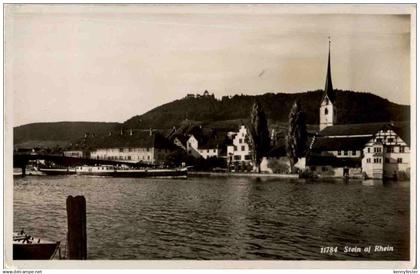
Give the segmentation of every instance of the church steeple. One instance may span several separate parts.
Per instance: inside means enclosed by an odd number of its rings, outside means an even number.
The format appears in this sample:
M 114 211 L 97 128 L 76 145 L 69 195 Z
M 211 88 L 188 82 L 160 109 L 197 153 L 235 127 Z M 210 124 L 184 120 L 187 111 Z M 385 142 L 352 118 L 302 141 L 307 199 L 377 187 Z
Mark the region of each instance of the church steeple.
M 331 74 L 330 51 L 331 40 L 329 36 L 329 42 L 328 61 L 326 81 L 325 85 L 325 89 L 322 97 L 320 109 L 320 131 L 329 126 L 332 126 L 337 123 L 337 119 L 335 101 L 335 94 L 333 88 Z
M 330 49 L 331 41 L 329 36 L 329 45 L 328 60 L 327 73 L 325 87 L 323 96 L 323 100 L 325 96 L 328 96 L 329 100 L 333 103 L 335 102 L 335 94 L 333 88 L 331 74 L 330 54 Z

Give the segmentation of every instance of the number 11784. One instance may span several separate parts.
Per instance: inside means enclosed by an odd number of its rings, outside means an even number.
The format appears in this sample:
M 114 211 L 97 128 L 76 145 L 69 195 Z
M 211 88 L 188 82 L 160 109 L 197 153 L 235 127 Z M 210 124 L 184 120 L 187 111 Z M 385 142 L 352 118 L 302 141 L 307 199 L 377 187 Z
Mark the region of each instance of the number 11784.
M 325 254 L 330 254 L 337 253 L 338 251 L 338 247 L 321 247 L 320 252 L 320 253 Z

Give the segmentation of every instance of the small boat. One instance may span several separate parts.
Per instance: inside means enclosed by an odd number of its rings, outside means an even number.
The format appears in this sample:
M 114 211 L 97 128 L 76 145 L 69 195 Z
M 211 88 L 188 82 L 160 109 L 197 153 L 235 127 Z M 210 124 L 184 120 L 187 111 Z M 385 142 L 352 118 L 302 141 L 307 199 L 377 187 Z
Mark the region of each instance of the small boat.
M 76 169 L 74 168 L 68 168 L 70 167 L 64 168 L 46 167 L 41 167 L 43 168 L 39 168 L 39 171 L 47 175 L 67 175 L 76 174 Z
M 123 177 L 151 177 L 174 178 L 186 178 L 188 173 L 188 169 L 186 167 L 182 168 L 169 168 L 165 169 L 165 168 L 160 169 L 156 168 L 150 168 L 136 169 L 125 167 L 118 167 L 110 165 L 103 165 L 99 166 L 80 166 L 76 168 L 76 174 L 79 175 L 102 176 Z
M 54 258 L 60 246 L 60 242 L 47 241 L 39 238 L 35 238 L 21 231 L 22 232 L 13 232 L 13 260 L 49 260 Z

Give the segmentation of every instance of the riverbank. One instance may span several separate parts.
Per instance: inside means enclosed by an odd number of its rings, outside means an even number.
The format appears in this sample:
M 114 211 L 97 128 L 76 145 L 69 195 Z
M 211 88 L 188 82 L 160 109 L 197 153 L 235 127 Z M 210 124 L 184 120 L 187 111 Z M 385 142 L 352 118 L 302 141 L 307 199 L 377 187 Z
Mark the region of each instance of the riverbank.
M 260 173 L 256 173 L 234 172 L 214 172 L 194 171 L 189 171 L 188 174 L 189 176 L 198 177 L 254 177 L 275 178 L 281 178 L 294 179 L 298 179 L 300 175 L 296 174 L 280 174 Z

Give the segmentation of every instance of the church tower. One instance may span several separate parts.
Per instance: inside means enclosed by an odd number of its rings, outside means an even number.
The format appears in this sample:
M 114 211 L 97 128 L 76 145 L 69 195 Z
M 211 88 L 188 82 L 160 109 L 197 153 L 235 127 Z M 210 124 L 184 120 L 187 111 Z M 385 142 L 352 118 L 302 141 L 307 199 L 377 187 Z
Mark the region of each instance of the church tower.
M 320 131 L 329 126 L 336 124 L 337 117 L 336 113 L 335 100 L 335 93 L 333 89 L 332 81 L 331 76 L 330 53 L 330 46 L 331 42 L 329 39 L 329 44 L 328 63 L 326 80 L 324 93 L 323 93 L 321 102 L 320 111 Z

